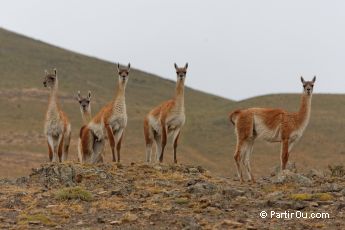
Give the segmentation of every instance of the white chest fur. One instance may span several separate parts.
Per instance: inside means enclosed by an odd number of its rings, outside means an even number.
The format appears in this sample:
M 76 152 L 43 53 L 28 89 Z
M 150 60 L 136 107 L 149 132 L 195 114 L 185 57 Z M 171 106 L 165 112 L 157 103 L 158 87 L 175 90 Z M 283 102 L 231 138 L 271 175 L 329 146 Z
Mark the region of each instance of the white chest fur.
M 122 100 L 116 101 L 113 107 L 112 114 L 109 119 L 109 121 L 108 121 L 111 126 L 113 130 L 113 131 L 125 128 L 127 125 L 127 116 L 125 100 L 123 98 Z

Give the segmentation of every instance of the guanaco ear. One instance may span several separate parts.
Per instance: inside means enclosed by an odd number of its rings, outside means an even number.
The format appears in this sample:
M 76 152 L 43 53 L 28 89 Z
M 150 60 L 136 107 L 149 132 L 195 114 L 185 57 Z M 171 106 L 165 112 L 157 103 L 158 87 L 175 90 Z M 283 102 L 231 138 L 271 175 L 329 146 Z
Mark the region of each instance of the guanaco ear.
M 187 69 L 188 67 L 188 62 L 186 63 L 184 68 Z
M 174 63 L 174 66 L 177 71 L 178 67 L 176 63 Z
M 128 63 L 127 71 L 130 72 L 131 65 L 132 64 Z
M 312 81 L 314 84 L 316 80 L 316 77 L 315 75 Z
M 301 75 L 301 81 L 304 85 L 305 83 L 305 81 L 303 77 Z
M 117 71 L 120 72 L 120 64 L 118 62 L 117 67 Z
M 88 99 L 90 102 L 91 98 L 91 91 L 89 89 L 88 94 Z
M 44 71 L 46 76 L 50 74 L 49 73 L 46 69 Z
M 77 96 L 76 98 L 79 103 L 81 101 L 81 97 L 80 93 L 81 95 L 80 91 L 78 91 Z
M 55 76 L 57 76 L 57 69 L 55 67 L 53 70 Z

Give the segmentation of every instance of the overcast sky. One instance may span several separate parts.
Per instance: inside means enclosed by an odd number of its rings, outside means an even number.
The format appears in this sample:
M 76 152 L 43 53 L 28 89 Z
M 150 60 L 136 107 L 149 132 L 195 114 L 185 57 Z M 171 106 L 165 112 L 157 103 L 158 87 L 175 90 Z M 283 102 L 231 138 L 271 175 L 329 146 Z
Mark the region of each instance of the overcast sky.
M 242 99 L 258 95 L 285 92 L 301 92 L 300 74 L 310 80 L 314 74 L 318 76 L 314 92 L 333 93 L 344 93 L 345 83 L 345 1 L 341 0 L 236 0 L 130 0 L 114 1 L 63 0 L 56 1 L 42 0 L 2 0 L 0 10 L 0 26 L 4 28 L 65 48 L 113 62 L 130 63 L 136 68 L 159 75 L 165 78 L 176 79 L 172 63 L 176 62 L 179 66 L 189 61 L 189 70 L 186 84 L 190 87 L 232 99 Z

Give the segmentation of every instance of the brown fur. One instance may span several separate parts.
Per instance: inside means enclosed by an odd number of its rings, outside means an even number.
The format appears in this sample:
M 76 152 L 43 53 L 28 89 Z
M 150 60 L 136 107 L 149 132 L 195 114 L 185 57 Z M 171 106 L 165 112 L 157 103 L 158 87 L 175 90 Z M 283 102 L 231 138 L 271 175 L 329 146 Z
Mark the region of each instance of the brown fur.
M 86 134 L 87 131 L 83 131 L 82 140 L 81 142 L 83 146 L 83 155 L 90 155 L 90 146 L 93 146 L 99 143 L 103 143 L 104 139 L 98 141 L 95 135 L 90 128 L 90 124 L 95 125 L 103 126 L 106 133 L 104 136 L 107 136 L 108 138 L 112 153 L 114 162 L 116 161 L 115 150 L 116 146 L 117 160 L 120 161 L 120 153 L 124 127 L 121 127 L 121 130 L 114 130 L 112 126 L 114 126 L 114 122 L 113 118 L 115 117 L 115 122 L 119 122 L 116 119 L 119 114 L 124 116 L 127 122 L 127 116 L 126 111 L 121 111 L 123 105 L 125 109 L 125 104 L 121 104 L 124 100 L 124 95 L 128 77 L 130 70 L 130 65 L 129 63 L 127 69 L 121 69 L 118 64 L 118 70 L 119 82 L 115 91 L 116 92 L 113 100 L 101 109 L 91 121 L 88 125 L 88 129 L 88 134 Z M 123 114 L 120 113 L 123 112 Z M 115 139 L 118 138 L 118 140 Z
M 301 79 L 304 89 L 301 101 L 300 111 L 291 113 L 281 109 L 254 108 L 237 110 L 229 114 L 229 119 L 235 126 L 235 130 L 237 138 L 237 143 L 234 157 L 239 177 L 243 182 L 243 178 L 240 163 L 243 163 L 247 172 L 248 176 L 251 181 L 255 182 L 251 169 L 250 162 L 250 157 L 255 139 L 260 137 L 269 142 L 282 142 L 281 157 L 281 168 L 284 170 L 288 161 L 289 154 L 293 146 L 300 138 L 310 119 L 311 100 L 313 88 L 316 78 L 309 82 L 304 81 L 303 77 Z
M 47 137 L 48 145 L 48 152 L 49 160 L 55 162 L 59 161 L 60 162 L 67 160 L 70 141 L 71 134 L 70 125 L 69 121 L 66 115 L 61 109 L 59 104 L 57 95 L 58 91 L 58 81 L 57 72 L 55 68 L 53 75 L 45 71 L 45 77 L 43 82 L 44 86 L 50 88 L 50 94 L 47 112 L 46 111 L 45 128 L 45 133 Z
M 156 152 L 157 158 L 160 162 L 163 162 L 164 153 L 167 142 L 167 138 L 168 134 L 173 133 L 174 162 L 177 163 L 177 153 L 178 139 L 180 135 L 180 131 L 183 126 L 185 121 L 184 104 L 184 83 L 188 66 L 188 64 L 185 65 L 185 67 L 179 68 L 175 63 L 175 67 L 177 75 L 177 81 L 176 85 L 175 98 L 171 100 L 164 102 L 158 106 L 151 110 L 144 120 L 144 133 L 146 145 L 146 157 L 147 162 L 151 162 L 151 149 L 154 140 L 156 144 L 157 154 Z

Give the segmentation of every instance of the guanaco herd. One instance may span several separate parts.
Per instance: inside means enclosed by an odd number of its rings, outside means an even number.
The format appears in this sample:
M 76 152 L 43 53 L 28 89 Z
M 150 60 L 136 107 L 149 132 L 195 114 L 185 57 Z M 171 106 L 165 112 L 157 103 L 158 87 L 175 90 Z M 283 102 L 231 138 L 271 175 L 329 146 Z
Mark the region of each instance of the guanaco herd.
M 281 170 L 286 169 L 289 155 L 293 147 L 301 137 L 310 120 L 312 94 L 316 76 L 310 81 L 305 81 L 301 76 L 301 81 L 303 85 L 303 91 L 300 108 L 298 112 L 291 113 L 281 109 L 259 108 L 240 109 L 230 113 L 228 118 L 235 128 L 237 143 L 234 157 L 240 182 L 244 182 L 241 167 L 242 163 L 247 174 L 249 181 L 255 182 L 250 163 L 250 157 L 255 139 L 259 138 L 269 142 L 281 142 Z M 131 68 L 129 64 L 124 68 L 117 65 L 118 80 L 113 99 L 93 117 L 91 111 L 91 90 L 86 97 L 82 97 L 79 90 L 76 98 L 79 103 L 83 122 L 79 135 L 78 144 L 78 159 L 80 163 L 94 164 L 104 162 L 103 156 L 106 140 L 108 140 L 111 148 L 113 162 L 120 162 L 121 145 L 128 120 L 126 109 L 125 92 Z M 172 136 L 173 144 L 174 163 L 177 163 L 177 148 L 181 130 L 186 121 L 184 102 L 184 87 L 188 66 L 188 62 L 182 68 L 174 64 L 177 76 L 175 95 L 173 99 L 164 102 L 150 111 L 144 118 L 144 135 L 146 146 L 146 161 L 151 163 L 152 144 L 156 144 L 156 161 L 162 163 L 168 136 Z M 63 162 L 67 160 L 71 136 L 71 126 L 65 113 L 61 110 L 58 100 L 58 77 L 57 72 L 55 68 L 51 74 L 46 70 L 43 85 L 50 89 L 50 94 L 45 123 L 45 134 L 47 138 L 49 158 L 51 162 Z

